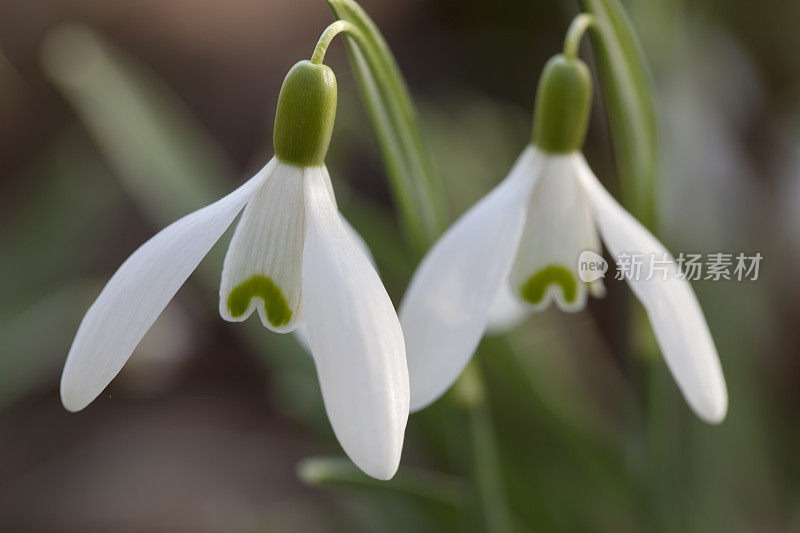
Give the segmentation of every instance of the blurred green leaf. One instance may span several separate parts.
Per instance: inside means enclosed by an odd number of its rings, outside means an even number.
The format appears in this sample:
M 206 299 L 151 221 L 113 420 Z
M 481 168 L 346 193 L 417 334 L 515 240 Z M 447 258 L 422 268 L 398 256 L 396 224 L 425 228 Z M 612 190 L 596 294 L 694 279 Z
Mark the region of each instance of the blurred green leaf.
M 84 276 L 87 266 L 103 261 L 108 251 L 108 247 L 99 247 L 91 242 L 111 241 L 124 230 L 117 217 L 125 209 L 125 196 L 117 183 L 107 179 L 110 169 L 100 158 L 89 140 L 77 126 L 71 125 L 53 133 L 52 139 L 44 145 L 34 163 L 11 179 L 23 187 L 26 192 L 4 210 L 0 217 L 0 291 L 5 309 L 18 311 L 52 293 L 63 285 L 63 280 Z
M 426 146 L 422 142 L 417 123 L 415 110 L 404 79 L 389 48 L 375 24 L 359 5 L 351 0 L 327 0 L 336 17 L 354 24 L 364 37 L 363 41 L 347 36 L 347 45 L 351 61 L 364 102 L 378 138 L 394 197 L 401 214 L 404 227 L 417 251 L 424 251 L 445 228 L 447 222 L 441 184 L 433 169 Z
M 374 479 L 361 472 L 349 459 L 339 458 L 308 458 L 299 463 L 297 470 L 298 477 L 304 482 L 310 485 L 338 485 L 371 490 L 376 489 L 395 493 L 456 509 L 464 509 L 472 500 L 469 484 L 466 480 L 451 475 L 401 466 L 394 478 L 387 482 Z
M 541 338 L 534 344 L 520 342 L 520 333 L 510 337 L 488 337 L 482 341 L 477 357 L 481 365 L 490 395 L 489 400 L 501 450 L 501 458 L 508 494 L 516 517 L 542 530 L 583 531 L 625 531 L 631 529 L 620 525 L 630 524 L 633 511 L 630 507 L 638 486 L 625 467 L 623 451 L 626 437 L 620 426 L 610 428 L 599 420 L 603 415 L 598 405 L 582 405 L 595 419 L 577 417 L 566 412 L 563 405 L 554 405 L 546 381 L 553 381 L 557 387 L 576 394 L 575 387 L 585 387 L 585 383 L 565 379 L 551 369 L 569 356 L 562 345 L 563 336 L 556 333 L 552 341 Z M 575 486 L 581 486 L 580 508 L 587 513 L 563 513 L 564 509 L 576 505 Z M 554 323 L 536 325 L 543 335 L 558 329 Z M 579 338 L 583 333 L 577 328 L 574 335 Z
M 82 26 L 64 26 L 51 33 L 43 46 L 43 62 L 46 73 L 72 105 L 88 129 L 95 142 L 117 171 L 129 193 L 137 200 L 137 206 L 161 226 L 220 197 L 233 187 L 232 172 L 226 158 L 181 102 L 157 81 L 129 58 L 125 58 L 93 30 Z
M 596 24 L 590 33 L 603 97 L 605 102 L 619 176 L 623 205 L 648 227 L 652 229 L 656 221 L 654 198 L 658 171 L 657 152 L 657 129 L 652 94 L 652 80 L 642 49 L 627 15 L 618 0 L 579 0 L 582 9 L 594 15 Z
M 88 282 L 65 287 L 28 306 L 18 313 L 0 316 L 0 337 L 2 344 L 0 351 L 0 409 L 32 390 L 47 383 L 57 374 L 64 362 L 69 344 L 71 338 L 89 299 L 99 290 L 99 283 Z

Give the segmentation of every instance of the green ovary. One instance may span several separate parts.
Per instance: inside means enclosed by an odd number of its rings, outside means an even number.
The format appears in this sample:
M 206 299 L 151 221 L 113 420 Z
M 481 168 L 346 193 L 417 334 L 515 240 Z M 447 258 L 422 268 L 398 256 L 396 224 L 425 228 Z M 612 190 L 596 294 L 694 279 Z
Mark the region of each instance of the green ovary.
M 292 312 L 283 293 L 269 277 L 262 275 L 253 275 L 232 290 L 227 300 L 227 306 L 230 313 L 235 318 L 243 315 L 247 310 L 252 298 L 259 297 L 263 300 L 268 320 L 272 325 L 278 327 L 286 324 L 292 319 Z
M 549 265 L 531 276 L 525 284 L 520 289 L 521 296 L 527 301 L 532 304 L 537 304 L 542 301 L 549 285 L 553 284 L 561 286 L 563 297 L 569 304 L 575 301 L 577 293 L 577 282 L 573 274 L 566 268 L 560 265 Z

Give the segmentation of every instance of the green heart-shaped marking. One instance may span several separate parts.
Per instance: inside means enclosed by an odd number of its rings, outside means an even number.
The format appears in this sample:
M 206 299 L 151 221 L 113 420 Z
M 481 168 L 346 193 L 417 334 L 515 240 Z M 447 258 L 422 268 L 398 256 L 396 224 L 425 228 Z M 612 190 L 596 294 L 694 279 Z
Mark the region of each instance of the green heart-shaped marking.
M 520 289 L 521 296 L 527 301 L 533 304 L 539 303 L 544 297 L 547 287 L 552 284 L 556 284 L 561 286 L 564 299 L 569 303 L 574 303 L 577 293 L 577 282 L 573 274 L 566 268 L 560 265 L 549 265 L 532 276 L 529 279 Z
M 292 312 L 283 293 L 269 277 L 262 275 L 253 275 L 232 290 L 227 300 L 227 306 L 230 313 L 233 317 L 241 317 L 247 310 L 253 297 L 258 297 L 263 300 L 268 320 L 272 325 L 278 327 L 286 324 L 292 319 Z

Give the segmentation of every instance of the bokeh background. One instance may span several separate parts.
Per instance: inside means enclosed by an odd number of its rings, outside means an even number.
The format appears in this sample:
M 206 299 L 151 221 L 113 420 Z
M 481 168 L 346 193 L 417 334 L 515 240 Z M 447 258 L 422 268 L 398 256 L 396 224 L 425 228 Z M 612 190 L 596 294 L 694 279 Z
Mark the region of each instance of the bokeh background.
M 129 1 L 77 0 L 0 0 L 0 531 L 425 531 L 502 529 L 549 531 L 795 531 L 800 529 L 800 280 L 800 32 L 800 4 L 781 0 L 625 1 L 653 73 L 661 152 L 658 205 L 661 237 L 673 251 L 763 254 L 759 281 L 694 283 L 719 349 L 731 396 L 728 419 L 714 428 L 694 418 L 660 360 L 643 356 L 636 339 L 646 338 L 625 284 L 609 281 L 609 295 L 575 316 L 552 310 L 533 316 L 509 335 L 486 337 L 476 357 L 484 376 L 410 418 L 401 472 L 391 483 L 372 483 L 341 462 L 314 459 L 343 456 L 325 417 L 312 362 L 292 337 L 269 333 L 255 320 L 229 325 L 217 316 L 217 285 L 229 232 L 192 276 L 106 391 L 83 413 L 68 414 L 58 401 L 58 379 L 80 317 L 122 260 L 160 227 L 230 191 L 270 158 L 272 123 L 281 80 L 293 63 L 309 56 L 320 33 L 333 19 L 324 0 Z M 362 0 L 391 45 L 417 104 L 421 125 L 446 191 L 452 219 L 499 182 L 528 140 L 535 87 L 543 62 L 560 50 L 563 33 L 578 7 L 572 1 Z M 342 210 L 369 243 L 391 296 L 397 304 L 417 261 L 400 236 L 376 142 L 356 89 L 343 44 L 337 39 L 326 58 L 339 78 L 339 111 L 328 162 Z M 586 148 L 588 161 L 613 191 L 616 181 L 603 107 L 597 100 Z

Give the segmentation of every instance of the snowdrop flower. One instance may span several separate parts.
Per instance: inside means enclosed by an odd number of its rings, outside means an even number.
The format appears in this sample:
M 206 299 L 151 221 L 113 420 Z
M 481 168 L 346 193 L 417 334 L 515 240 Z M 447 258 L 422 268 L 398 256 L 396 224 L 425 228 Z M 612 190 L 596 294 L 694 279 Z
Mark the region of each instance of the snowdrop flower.
M 476 349 L 487 327 L 495 329 L 511 326 L 528 313 L 555 303 L 563 311 L 574 312 L 584 309 L 588 293 L 600 297 L 604 291 L 601 280 L 585 283 L 578 276 L 578 257 L 583 251 L 601 252 L 600 236 L 613 257 L 625 252 L 644 254 L 645 264 L 652 253 L 659 259 L 668 253 L 663 245 L 613 198 L 595 176 L 580 152 L 588 123 L 592 94 L 590 70 L 572 54 L 554 56 L 544 68 L 537 94 L 532 144 L 526 147 L 503 182 L 469 210 L 440 238 L 421 262 L 401 305 L 400 317 L 406 340 L 411 388 L 411 411 L 422 409 L 442 395 L 458 377 Z M 688 282 L 675 278 L 678 270 L 670 255 L 669 279 L 628 279 L 629 285 L 646 310 L 665 360 L 687 401 L 698 416 L 710 424 L 722 421 L 727 411 L 727 392 L 716 349 L 696 297 Z
M 250 180 L 220 200 L 181 219 L 159 232 L 131 255 L 116 272 L 85 315 L 68 355 L 61 382 L 61 401 L 70 412 L 87 406 L 112 380 L 173 296 L 243 209 L 224 262 L 221 281 L 219 311 L 225 321 L 245 321 L 255 310 L 266 328 L 283 334 L 303 325 L 317 369 L 326 410 L 338 440 L 353 462 L 368 474 L 378 479 L 390 479 L 398 469 L 409 406 L 409 386 L 402 331 L 391 301 L 356 234 L 339 214 L 325 160 L 335 117 L 337 94 L 335 75 L 315 53 L 314 61 L 299 61 L 286 76 L 278 101 L 274 131 L 275 157 Z

